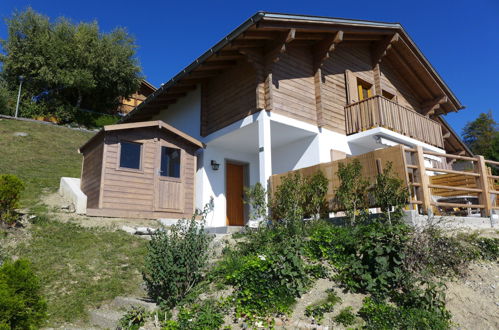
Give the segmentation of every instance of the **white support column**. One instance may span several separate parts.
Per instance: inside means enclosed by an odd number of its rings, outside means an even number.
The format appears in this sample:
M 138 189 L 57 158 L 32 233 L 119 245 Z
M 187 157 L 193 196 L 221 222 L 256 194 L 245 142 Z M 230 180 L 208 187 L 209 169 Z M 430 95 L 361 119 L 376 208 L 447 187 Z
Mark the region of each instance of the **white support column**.
M 264 188 L 268 189 L 268 180 L 272 173 L 272 158 L 271 141 L 270 120 L 269 115 L 266 110 L 262 110 L 258 117 L 258 126 L 259 166 L 259 181 Z

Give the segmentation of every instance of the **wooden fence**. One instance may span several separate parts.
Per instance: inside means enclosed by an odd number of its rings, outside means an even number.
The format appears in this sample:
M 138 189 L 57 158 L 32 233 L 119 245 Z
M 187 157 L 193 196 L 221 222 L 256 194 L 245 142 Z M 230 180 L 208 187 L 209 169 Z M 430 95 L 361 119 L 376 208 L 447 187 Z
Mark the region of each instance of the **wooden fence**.
M 423 151 L 422 147 L 408 148 L 401 145 L 378 150 L 364 154 L 296 170 L 272 176 L 270 180 L 270 188 L 273 193 L 286 176 L 296 173 L 306 177 L 321 170 L 329 182 L 326 199 L 331 202 L 340 183 L 337 175 L 339 163 L 348 164 L 357 158 L 362 166 L 362 176 L 372 183 L 388 162 L 392 162 L 392 173 L 403 181 L 408 187 L 411 193 L 410 204 L 424 213 L 437 213 L 439 207 L 454 208 L 480 209 L 483 216 L 490 216 L 492 210 L 499 209 L 498 196 L 498 186 L 499 176 L 492 175 L 486 164 L 499 165 L 499 162 L 485 160 L 483 156 L 469 157 Z M 437 168 L 424 163 L 433 164 L 428 158 L 436 156 L 451 159 L 472 162 L 474 166 L 472 171 L 458 171 L 446 168 Z M 478 204 L 472 204 L 454 203 L 438 201 L 440 197 L 458 197 L 465 195 L 476 196 L 479 200 Z
M 283 178 L 298 172 L 302 176 L 306 177 L 312 175 L 318 171 L 321 171 L 329 181 L 328 191 L 326 197 L 328 201 L 332 200 L 337 189 L 338 189 L 340 182 L 337 176 L 338 168 L 341 163 L 346 164 L 350 163 L 357 159 L 362 166 L 362 176 L 373 183 L 377 175 L 388 162 L 392 163 L 393 173 L 407 184 L 408 182 L 405 165 L 404 154 L 404 147 L 400 145 L 396 146 L 377 150 L 368 153 L 339 160 L 320 164 L 284 173 L 271 176 L 270 183 L 271 192 L 274 192 L 281 183 Z
M 358 133 L 376 127 L 384 127 L 402 134 L 441 148 L 444 147 L 441 125 L 437 122 L 413 110 L 378 95 L 372 97 L 346 106 L 345 109 L 346 131 L 347 135 Z

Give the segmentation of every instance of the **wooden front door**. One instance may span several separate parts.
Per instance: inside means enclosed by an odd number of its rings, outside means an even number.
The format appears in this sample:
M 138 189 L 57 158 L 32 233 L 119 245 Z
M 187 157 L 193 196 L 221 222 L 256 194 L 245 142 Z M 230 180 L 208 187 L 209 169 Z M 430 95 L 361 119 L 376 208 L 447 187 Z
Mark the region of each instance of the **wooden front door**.
M 244 226 L 244 207 L 243 203 L 244 171 L 244 166 L 235 164 L 227 163 L 226 166 L 226 202 L 227 206 L 226 213 L 226 223 L 230 226 Z

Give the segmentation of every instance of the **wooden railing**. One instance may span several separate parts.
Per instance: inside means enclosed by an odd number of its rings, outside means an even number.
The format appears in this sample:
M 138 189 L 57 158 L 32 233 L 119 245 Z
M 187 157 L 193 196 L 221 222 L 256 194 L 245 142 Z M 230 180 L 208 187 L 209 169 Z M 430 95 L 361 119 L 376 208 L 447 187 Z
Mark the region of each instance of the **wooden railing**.
M 353 134 L 377 127 L 383 127 L 437 147 L 443 148 L 444 144 L 441 127 L 439 123 L 397 103 L 378 95 L 349 105 L 345 106 L 346 128 L 346 135 Z
M 479 209 L 483 216 L 490 216 L 493 210 L 499 210 L 499 176 L 492 175 L 487 165 L 499 166 L 499 162 L 484 159 L 483 156 L 469 157 L 425 151 L 421 147 L 413 148 L 399 145 L 377 150 L 360 155 L 334 161 L 319 164 L 309 167 L 270 176 L 270 193 L 273 194 L 284 178 L 291 174 L 298 173 L 304 177 L 310 176 L 318 171 L 322 172 L 328 180 L 328 190 L 326 196 L 327 201 L 331 203 L 340 184 L 337 174 L 340 164 L 348 164 L 357 159 L 362 166 L 361 175 L 371 183 L 375 182 L 377 174 L 390 163 L 392 164 L 392 173 L 403 181 L 408 187 L 411 195 L 409 203 L 421 213 L 431 213 L 438 214 L 438 210 L 442 208 L 463 210 L 470 209 Z M 436 167 L 430 160 L 436 156 L 445 159 L 449 158 L 473 163 L 473 169 L 469 171 L 459 171 L 443 167 Z M 455 197 L 454 200 L 465 200 L 464 196 L 471 196 L 478 200 L 476 204 L 462 203 L 454 203 L 440 200 L 446 197 Z
M 499 210 L 497 183 L 499 176 L 492 175 L 490 169 L 486 164 L 498 166 L 499 162 L 489 160 L 485 160 L 483 156 L 471 157 L 461 156 L 449 154 L 441 154 L 424 150 L 419 145 L 417 148 L 404 148 L 405 152 L 409 154 L 405 157 L 407 172 L 407 180 L 411 193 L 411 204 L 419 205 L 424 213 L 434 213 L 435 210 L 441 207 L 448 208 L 480 209 L 482 216 L 490 216 L 493 210 Z M 460 171 L 449 169 L 429 167 L 425 165 L 425 155 L 437 156 L 449 159 L 454 159 L 471 162 L 473 165 L 473 170 L 467 171 Z M 455 203 L 436 200 L 436 197 L 466 196 L 466 195 L 478 198 L 478 204 L 464 203 Z

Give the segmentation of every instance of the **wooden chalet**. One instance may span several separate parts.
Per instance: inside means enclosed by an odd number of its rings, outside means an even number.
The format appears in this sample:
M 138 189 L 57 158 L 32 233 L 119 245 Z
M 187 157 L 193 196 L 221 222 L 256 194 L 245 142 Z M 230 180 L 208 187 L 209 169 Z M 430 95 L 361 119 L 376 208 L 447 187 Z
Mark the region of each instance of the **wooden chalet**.
M 195 207 L 201 207 L 214 196 L 215 208 L 211 226 L 248 224 L 248 212 L 241 198 L 243 187 L 259 182 L 267 186 L 269 178 L 274 175 L 365 153 L 399 144 L 414 151 L 419 147 L 426 152 L 424 160 L 434 168 L 451 170 L 455 158 L 443 157 L 447 155 L 470 158 L 475 157 L 443 118 L 447 113 L 462 110 L 463 106 L 400 24 L 324 17 L 258 12 L 155 91 L 120 120 L 124 127 L 159 120 L 200 142 L 189 146 L 204 146 L 197 151 L 197 170 L 188 169 L 189 182 L 194 182 Z M 123 205 L 134 205 L 135 211 L 150 215 L 159 199 L 177 195 L 174 186 L 168 186 L 162 196 L 156 187 L 161 177 L 149 172 L 148 185 L 139 186 L 143 195 L 149 189 L 148 202 L 134 204 L 125 198 L 123 203 L 118 191 L 111 195 L 113 206 L 101 198 L 99 206 L 117 209 Z M 102 167 L 102 173 L 118 179 L 120 174 L 114 172 L 120 153 L 118 145 L 103 152 L 110 165 Z M 134 173 L 133 179 L 123 176 L 122 186 L 134 191 L 137 177 L 144 174 Z M 105 128 L 100 138 L 91 142 L 97 146 L 107 143 L 105 137 L 108 133 Z M 141 127 L 141 135 L 149 128 Z M 83 181 L 84 186 L 86 173 L 84 166 Z M 158 148 L 153 154 L 161 156 Z M 193 155 L 194 149 L 184 153 Z

